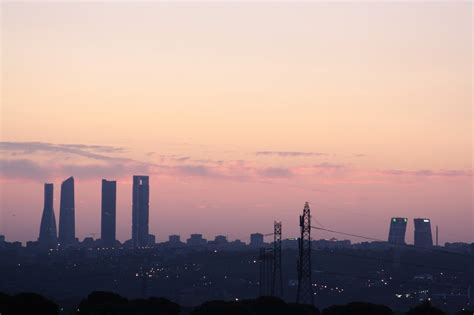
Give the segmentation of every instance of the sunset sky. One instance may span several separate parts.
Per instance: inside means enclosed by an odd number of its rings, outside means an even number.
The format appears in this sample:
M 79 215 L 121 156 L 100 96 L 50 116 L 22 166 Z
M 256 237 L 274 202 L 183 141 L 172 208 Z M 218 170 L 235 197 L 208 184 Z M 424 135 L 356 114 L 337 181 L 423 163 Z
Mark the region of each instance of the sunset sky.
M 100 182 L 102 178 L 118 180 L 117 235 L 121 241 L 131 238 L 131 175 L 150 175 L 150 232 L 163 242 L 169 234 L 180 234 L 183 239 L 196 232 L 213 239 L 218 233 L 247 241 L 251 232 L 271 233 L 274 219 L 283 221 L 283 237 L 298 236 L 298 217 L 306 200 L 310 202 L 313 218 L 326 228 L 386 239 L 391 216 L 409 217 L 407 240 L 413 242 L 413 217 L 429 217 L 440 229 L 440 242 L 474 241 L 473 172 L 472 46 L 473 10 L 471 2 L 383 2 L 246 3 L 96 2 L 29 2 L 1 2 L 1 55 L 0 232 L 9 240 L 37 240 L 43 203 L 43 182 L 55 183 L 55 215 L 59 219 L 59 190 L 61 181 L 70 176 L 76 177 L 76 231 L 79 238 L 100 236 Z M 312 238 L 346 237 L 317 231 Z

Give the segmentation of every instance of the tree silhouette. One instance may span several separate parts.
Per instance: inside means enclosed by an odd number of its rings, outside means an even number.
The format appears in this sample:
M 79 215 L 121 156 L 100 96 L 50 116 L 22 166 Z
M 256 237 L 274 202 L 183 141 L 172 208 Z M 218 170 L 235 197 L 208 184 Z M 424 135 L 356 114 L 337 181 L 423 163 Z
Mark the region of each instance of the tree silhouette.
M 180 315 L 180 307 L 179 305 L 168 300 L 163 298 L 155 298 L 153 297 L 148 299 L 143 299 L 131 300 L 128 305 L 129 309 L 133 311 L 133 314 L 148 315 L 148 314 L 161 315 Z
M 319 310 L 312 305 L 293 304 L 287 304 L 281 298 L 263 296 L 259 298 L 232 302 L 218 301 L 213 301 L 204 303 L 200 306 L 194 308 L 190 315 L 320 315 Z
M 322 311 L 322 315 L 394 315 L 393 311 L 387 306 L 369 303 L 363 302 L 354 302 L 344 305 L 337 305 L 331 306 L 327 308 Z
M 150 314 L 159 315 L 178 315 L 180 312 L 180 306 L 177 304 L 163 298 L 156 298 L 128 300 L 115 293 L 97 291 L 90 294 L 86 299 L 82 300 L 78 308 L 77 314 L 104 315 L 116 315 L 135 314 L 146 315 Z
M 0 313 L 3 315 L 12 315 L 35 314 L 48 314 L 54 315 L 59 314 L 59 309 L 58 305 L 42 296 L 38 294 L 32 293 L 22 293 L 12 296 L 0 293 Z
M 209 301 L 211 302 L 206 302 L 201 305 L 196 307 L 192 310 L 191 315 L 220 315 L 224 314 L 229 315 L 255 315 L 253 313 L 241 304 L 237 302 L 215 301 Z
M 407 315 L 444 315 L 445 313 L 441 310 L 431 305 L 431 303 L 427 300 L 424 301 L 424 302 L 411 308 L 406 314 Z
M 81 301 L 78 307 L 78 313 L 83 314 L 124 314 L 124 308 L 127 306 L 128 300 L 115 293 L 98 291 L 94 291 L 85 299 Z

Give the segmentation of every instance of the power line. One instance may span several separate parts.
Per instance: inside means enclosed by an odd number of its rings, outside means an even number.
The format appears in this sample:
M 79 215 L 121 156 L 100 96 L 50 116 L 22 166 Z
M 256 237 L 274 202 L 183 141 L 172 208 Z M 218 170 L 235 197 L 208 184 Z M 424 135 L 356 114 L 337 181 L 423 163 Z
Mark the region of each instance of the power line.
M 403 244 L 392 244 L 392 243 L 389 245 L 394 246 L 399 246 L 417 249 L 431 251 L 436 252 L 453 255 L 465 257 L 471 257 L 471 255 L 467 255 L 465 254 L 448 251 L 435 248 L 423 247 L 413 245 Z M 350 233 L 338 231 L 320 227 L 312 226 L 311 227 L 311 228 L 328 232 L 342 235 L 354 237 L 372 241 L 382 242 L 386 243 L 386 241 L 385 240 L 377 239 L 372 237 L 366 236 Z

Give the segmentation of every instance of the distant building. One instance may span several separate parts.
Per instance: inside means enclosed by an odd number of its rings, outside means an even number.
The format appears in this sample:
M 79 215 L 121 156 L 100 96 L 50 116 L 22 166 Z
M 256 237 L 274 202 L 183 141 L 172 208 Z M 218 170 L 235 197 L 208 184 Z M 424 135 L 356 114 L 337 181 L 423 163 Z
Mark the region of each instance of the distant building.
M 125 248 L 132 248 L 133 246 L 133 240 L 131 239 L 127 240 L 121 245 Z
M 229 243 L 233 246 L 231 247 L 236 247 L 243 248 L 247 245 L 244 242 L 239 239 L 237 239 Z
M 181 248 L 185 246 L 185 245 L 181 240 L 181 239 L 180 235 L 169 235 L 168 240 L 169 241 L 159 244 L 160 247 L 160 245 L 166 248 L 173 248 L 173 249 L 177 248 Z
M 132 208 L 132 236 L 133 246 L 138 247 L 142 247 L 147 246 L 150 240 L 149 235 L 149 176 L 133 176 Z
M 405 244 L 405 237 L 408 218 L 395 217 L 391 219 L 390 223 L 390 227 L 388 239 L 388 242 L 392 244 L 398 244 L 400 245 Z
M 47 183 L 44 186 L 44 206 L 40 226 L 39 236 L 38 241 L 38 245 L 44 249 L 56 248 L 58 243 L 58 239 L 57 232 L 56 223 L 53 205 L 53 196 L 54 188 L 53 184 Z
M 176 244 L 174 245 L 180 244 L 182 243 L 180 239 L 180 235 L 169 235 L 169 238 L 168 243 L 171 244 Z
M 101 211 L 101 237 L 102 245 L 106 247 L 114 247 L 116 239 L 116 181 L 110 181 L 103 179 L 102 182 L 102 188 Z
M 85 237 L 80 245 L 83 247 L 87 248 L 91 248 L 94 247 L 95 243 L 95 240 L 91 237 Z
M 264 235 L 260 233 L 254 233 L 250 235 L 250 243 L 249 245 L 253 247 L 259 247 L 263 246 L 264 242 Z
M 215 237 L 214 244 L 217 245 L 227 244 L 228 242 L 227 237 L 222 235 L 219 235 Z
M 391 249 L 393 247 L 388 242 L 382 241 L 373 241 L 369 242 L 365 242 L 357 243 L 351 245 L 351 248 L 356 249 L 371 250 L 375 250 L 380 251 L 378 250 L 383 250 L 383 251 Z
M 351 241 L 349 240 L 338 240 L 334 238 L 327 240 L 323 239 L 319 240 L 313 240 L 312 243 L 313 247 L 319 249 L 346 249 L 351 248 Z
M 431 223 L 429 219 L 423 218 L 415 218 L 414 221 L 415 230 L 414 231 L 414 245 L 418 247 L 431 247 L 433 246 L 433 242 L 431 228 Z
M 156 242 L 156 238 L 155 235 L 151 234 L 148 234 L 147 241 L 147 246 L 154 246 Z
M 38 248 L 39 244 L 39 242 L 33 241 L 27 241 L 26 244 L 26 248 L 29 249 L 34 249 Z
M 10 243 L 10 248 L 13 249 L 21 249 L 22 247 L 22 243 L 18 241 L 17 241 Z
M 187 245 L 194 246 L 200 246 L 205 245 L 207 244 L 207 240 L 202 237 L 202 234 L 191 234 L 190 238 L 187 239 Z
M 454 252 L 465 253 L 467 254 L 471 252 L 471 250 L 472 244 L 460 242 L 456 242 L 450 243 L 451 242 L 446 242 L 444 246 L 446 250 L 449 250 Z
M 74 186 L 74 177 L 70 177 L 64 181 L 61 186 L 60 206 L 59 223 L 59 235 L 58 239 L 60 246 L 65 247 L 76 244 L 75 231 L 75 209 Z
M 283 239 L 282 242 L 282 248 L 285 249 L 298 249 L 298 239 L 296 238 L 291 238 L 287 239 Z

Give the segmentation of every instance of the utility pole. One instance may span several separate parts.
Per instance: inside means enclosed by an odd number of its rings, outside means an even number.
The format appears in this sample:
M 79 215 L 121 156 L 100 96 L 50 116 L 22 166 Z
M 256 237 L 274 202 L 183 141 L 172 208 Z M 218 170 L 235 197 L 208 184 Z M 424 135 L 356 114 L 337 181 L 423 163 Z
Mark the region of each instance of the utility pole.
M 269 296 L 271 293 L 272 277 L 273 273 L 272 271 L 273 267 L 272 250 L 271 248 L 266 248 L 262 247 L 264 248 L 260 248 L 259 262 L 260 266 L 259 273 L 259 296 Z

